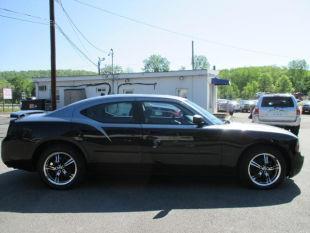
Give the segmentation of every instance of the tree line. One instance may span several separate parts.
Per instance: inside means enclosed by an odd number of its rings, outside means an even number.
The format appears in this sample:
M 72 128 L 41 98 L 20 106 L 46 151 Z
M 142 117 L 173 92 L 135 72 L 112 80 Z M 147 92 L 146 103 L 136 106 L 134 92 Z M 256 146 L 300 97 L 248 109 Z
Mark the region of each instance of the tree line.
M 230 86 L 225 86 L 219 87 L 219 98 L 233 99 L 237 98 L 248 99 L 255 98 L 257 93 L 261 92 L 276 93 L 301 93 L 305 95 L 310 95 L 310 73 L 307 62 L 304 60 L 294 60 L 289 63 L 287 67 L 270 66 L 254 67 L 247 67 L 221 70 L 219 76 L 230 80 L 231 84 Z

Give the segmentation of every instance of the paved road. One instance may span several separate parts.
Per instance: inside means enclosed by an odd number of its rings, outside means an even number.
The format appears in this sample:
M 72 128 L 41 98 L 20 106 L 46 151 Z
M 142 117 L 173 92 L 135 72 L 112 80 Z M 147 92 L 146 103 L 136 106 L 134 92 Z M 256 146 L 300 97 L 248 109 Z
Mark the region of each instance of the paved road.
M 219 181 L 211 178 L 153 177 L 123 177 L 105 178 L 101 177 L 89 182 L 78 189 L 67 191 L 56 191 L 46 188 L 39 180 L 35 174 L 5 168 L 0 162 L 0 232 L 6 233 L 15 232 L 104 232 L 112 233 L 131 232 L 234 232 L 310 232 L 310 161 L 306 158 L 303 170 L 296 178 L 290 179 L 277 189 L 268 191 L 259 191 L 243 188 L 233 179 L 223 179 Z M 310 115 L 303 117 L 302 128 L 300 132 L 301 149 L 306 157 L 310 152 Z M 7 119 L 0 117 L 0 138 L 7 127 Z M 237 114 L 230 120 L 247 122 L 247 114 Z

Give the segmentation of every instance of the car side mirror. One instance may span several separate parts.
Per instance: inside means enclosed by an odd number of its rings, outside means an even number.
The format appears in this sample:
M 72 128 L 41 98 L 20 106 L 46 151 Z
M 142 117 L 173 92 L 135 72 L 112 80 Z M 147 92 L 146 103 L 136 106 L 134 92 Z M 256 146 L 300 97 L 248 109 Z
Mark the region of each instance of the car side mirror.
M 193 118 L 193 123 L 197 125 L 199 127 L 200 127 L 204 124 L 204 120 L 202 116 L 198 115 L 194 115 Z

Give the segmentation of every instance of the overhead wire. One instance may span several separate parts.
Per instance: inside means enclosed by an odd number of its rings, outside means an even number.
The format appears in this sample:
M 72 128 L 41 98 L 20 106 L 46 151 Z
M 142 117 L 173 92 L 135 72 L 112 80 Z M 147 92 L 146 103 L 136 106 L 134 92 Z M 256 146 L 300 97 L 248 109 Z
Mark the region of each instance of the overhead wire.
M 70 38 L 58 24 L 56 24 L 58 30 L 64 37 L 69 43 L 71 46 L 72 47 L 82 55 L 84 55 L 82 56 L 92 64 L 97 67 L 97 64 L 94 62 L 81 50 Z
M 22 18 L 14 17 L 0 14 L 0 17 L 16 20 L 24 22 L 39 24 L 44 25 L 49 25 L 50 23 L 49 24 L 50 21 L 41 17 L 32 15 L 27 13 L 20 12 L 4 8 L 0 8 L 0 10 L 5 11 L 11 13 L 17 14 L 29 17 L 46 21 L 49 21 L 47 22 L 40 22 L 26 19 Z M 83 52 L 70 38 L 64 31 L 56 22 L 55 25 L 57 29 L 63 36 L 66 39 L 73 49 L 80 53 L 78 54 L 81 55 L 88 61 L 92 64 L 97 67 L 97 64 L 90 59 L 88 55 Z
M 105 51 L 97 46 L 88 39 L 85 35 L 76 25 L 72 19 L 69 14 L 66 10 L 61 2 L 57 1 L 59 4 L 61 8 L 65 14 L 67 18 L 70 22 L 70 23 L 75 29 L 83 38 L 85 41 L 95 49 L 103 53 L 107 53 L 107 51 Z
M 233 49 L 248 52 L 261 54 L 278 57 L 289 58 L 288 56 L 277 54 L 272 53 L 253 49 L 245 48 L 233 45 L 215 41 L 206 39 L 201 37 L 199 37 L 189 34 L 172 30 L 167 28 L 145 22 L 137 19 L 122 15 L 117 13 L 89 3 L 81 1 L 82 0 L 72 0 L 80 4 L 100 11 L 117 17 L 122 18 L 126 20 L 152 28 L 180 36 L 191 39 L 193 39 L 216 45 Z
M 5 18 L 13 19 L 15 20 L 31 23 L 45 25 L 49 25 L 49 23 L 37 22 L 38 21 L 29 20 L 21 18 L 14 17 L 0 14 L 0 17 Z

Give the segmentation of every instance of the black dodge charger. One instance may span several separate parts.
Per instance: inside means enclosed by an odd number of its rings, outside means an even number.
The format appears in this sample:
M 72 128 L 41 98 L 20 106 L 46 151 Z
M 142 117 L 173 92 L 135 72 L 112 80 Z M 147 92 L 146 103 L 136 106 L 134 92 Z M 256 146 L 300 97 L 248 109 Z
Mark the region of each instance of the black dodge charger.
M 287 177 L 292 177 L 300 171 L 303 163 L 303 158 L 300 154 L 298 138 L 290 132 L 274 127 L 262 125 L 223 122 L 198 105 L 186 99 L 170 96 L 148 95 L 112 95 L 83 100 L 53 112 L 26 116 L 19 119 L 12 120 L 6 136 L 2 142 L 2 160 L 9 167 L 38 172 L 45 183 L 54 189 L 66 189 L 78 184 L 82 179 L 86 171 L 99 167 L 107 171 L 132 168 L 139 169 L 150 168 L 152 172 L 193 171 L 206 174 L 210 171 L 231 171 L 237 173 L 243 183 L 259 189 L 268 189 L 277 186 Z

